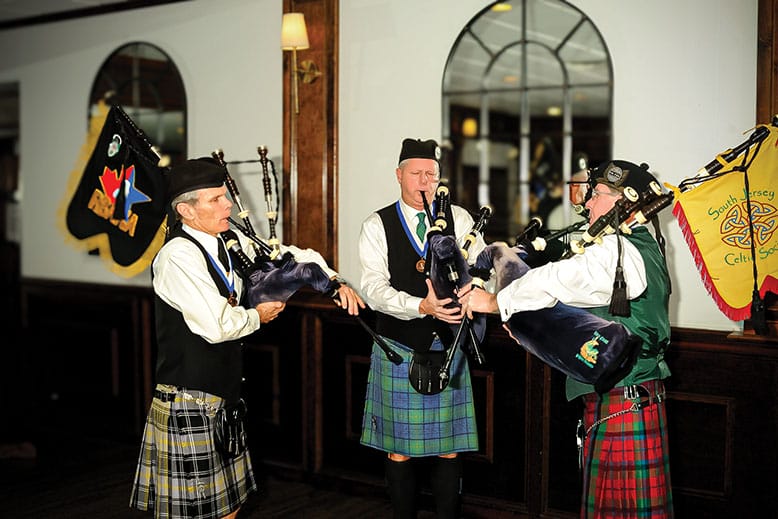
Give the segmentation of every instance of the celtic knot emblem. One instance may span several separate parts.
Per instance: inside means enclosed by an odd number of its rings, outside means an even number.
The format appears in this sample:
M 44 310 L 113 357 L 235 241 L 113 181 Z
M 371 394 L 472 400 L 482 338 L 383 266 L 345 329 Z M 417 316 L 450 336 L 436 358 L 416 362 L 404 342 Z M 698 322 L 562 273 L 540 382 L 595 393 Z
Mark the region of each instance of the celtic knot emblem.
M 721 240 L 727 245 L 743 249 L 750 249 L 751 245 L 747 207 L 746 202 L 744 201 L 737 205 L 733 206 L 722 221 L 720 228 Z M 778 228 L 778 211 L 775 206 L 752 200 L 751 205 L 755 246 L 760 246 L 770 241 Z

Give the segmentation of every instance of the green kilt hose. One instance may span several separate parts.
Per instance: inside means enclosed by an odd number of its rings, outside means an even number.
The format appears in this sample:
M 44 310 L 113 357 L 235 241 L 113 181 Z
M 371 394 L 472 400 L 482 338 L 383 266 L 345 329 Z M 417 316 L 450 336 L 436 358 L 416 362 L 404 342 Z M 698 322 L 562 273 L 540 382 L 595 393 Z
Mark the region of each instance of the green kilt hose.
M 641 391 L 646 390 L 649 396 L 635 399 L 625 398 L 624 387 L 617 387 L 599 398 L 594 394 L 584 395 L 584 410 L 583 425 L 588 432 L 584 445 L 584 493 L 581 517 L 587 519 L 627 518 L 632 519 L 668 519 L 673 517 L 672 493 L 670 477 L 666 411 L 664 401 L 664 386 L 662 381 L 655 380 L 639 383 Z M 645 407 L 635 410 L 636 402 L 642 402 Z
M 153 510 L 155 517 L 219 518 L 236 510 L 246 501 L 250 492 L 257 490 L 248 449 L 232 460 L 223 457 L 214 444 L 215 410 L 224 405 L 221 398 L 203 392 L 184 390 L 195 399 L 187 399 L 182 391 L 172 394 L 167 386 L 158 385 L 145 426 L 140 454 L 129 506 L 145 511 Z M 164 401 L 157 397 L 161 392 L 172 401 Z M 182 436 L 186 436 L 186 441 L 180 442 Z
M 479 448 L 471 383 L 467 358 L 461 348 L 457 348 L 451 364 L 449 385 L 441 392 L 435 395 L 423 395 L 415 391 L 409 381 L 408 374 L 413 352 L 396 341 L 384 338 L 403 359 L 401 365 L 396 365 L 387 359 L 377 343 L 373 343 L 362 426 L 361 444 L 383 451 L 412 457 L 431 456 L 464 451 L 474 451 Z M 431 350 L 442 349 L 440 341 L 435 339 Z

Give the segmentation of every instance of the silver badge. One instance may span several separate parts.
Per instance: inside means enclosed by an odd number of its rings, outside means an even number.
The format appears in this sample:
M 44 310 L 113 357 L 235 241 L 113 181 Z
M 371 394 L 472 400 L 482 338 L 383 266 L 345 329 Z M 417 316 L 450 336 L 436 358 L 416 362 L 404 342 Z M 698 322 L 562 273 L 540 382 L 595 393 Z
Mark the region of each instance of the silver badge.
M 121 147 L 122 141 L 121 136 L 117 134 L 114 134 L 112 140 L 109 144 L 107 153 L 109 157 L 115 156 L 119 151 Z
M 618 186 L 624 180 L 625 176 L 625 172 L 619 167 L 611 163 L 606 171 L 605 176 L 606 181 L 614 185 Z

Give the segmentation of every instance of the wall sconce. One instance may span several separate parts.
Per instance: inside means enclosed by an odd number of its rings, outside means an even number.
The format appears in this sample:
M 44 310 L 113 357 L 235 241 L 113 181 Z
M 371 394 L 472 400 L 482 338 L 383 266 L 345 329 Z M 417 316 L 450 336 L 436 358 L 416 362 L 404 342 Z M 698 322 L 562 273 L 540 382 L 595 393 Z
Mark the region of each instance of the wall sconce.
M 292 62 L 291 66 L 292 74 L 292 94 L 295 114 L 299 114 L 298 81 L 300 77 L 305 84 L 312 83 L 321 74 L 315 64 L 312 60 L 306 60 L 301 63 L 301 67 L 298 69 L 297 60 L 297 50 L 309 49 L 309 42 L 303 13 L 284 13 L 282 21 L 281 46 L 282 50 L 292 50 Z

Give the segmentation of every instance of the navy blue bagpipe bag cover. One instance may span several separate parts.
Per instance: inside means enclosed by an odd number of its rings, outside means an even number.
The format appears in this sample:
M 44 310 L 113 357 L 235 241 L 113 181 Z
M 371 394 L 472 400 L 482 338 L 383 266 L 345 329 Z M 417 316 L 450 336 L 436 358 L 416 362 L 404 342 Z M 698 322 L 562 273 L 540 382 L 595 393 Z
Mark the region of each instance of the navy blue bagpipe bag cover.
M 559 302 L 553 307 L 514 313 L 503 326 L 520 346 L 547 364 L 577 381 L 593 385 L 598 393 L 605 393 L 629 373 L 637 360 L 642 340 L 629 332 L 622 324 L 599 317 L 581 308 L 573 307 Z M 494 243 L 490 245 L 478 256 L 473 271 L 486 272 L 493 268 L 497 277 L 495 286 L 498 291 L 526 273 L 530 268 L 522 258 L 523 248 Z

